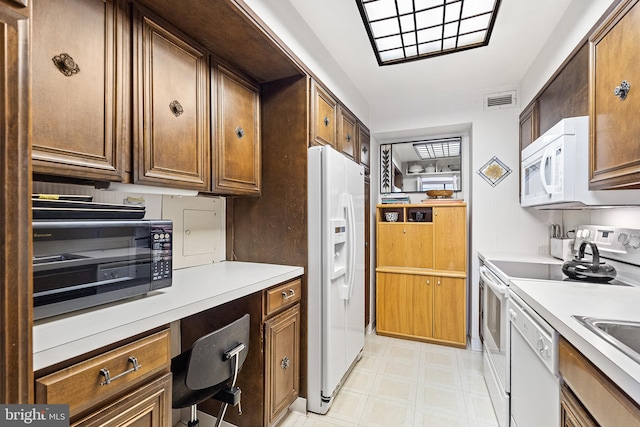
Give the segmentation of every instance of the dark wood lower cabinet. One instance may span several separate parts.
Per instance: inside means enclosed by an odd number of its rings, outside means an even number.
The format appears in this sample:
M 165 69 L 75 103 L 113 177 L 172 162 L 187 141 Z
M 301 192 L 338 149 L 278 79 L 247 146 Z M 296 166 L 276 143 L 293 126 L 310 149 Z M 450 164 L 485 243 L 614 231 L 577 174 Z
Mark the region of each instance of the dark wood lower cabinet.
M 617 386 L 616 384 L 569 342 L 561 337 L 559 347 L 559 371 L 564 382 L 564 386 L 561 401 L 563 426 L 572 426 L 589 427 L 593 426 L 612 427 L 640 427 L 640 406 Z
M 237 384 L 242 391 L 242 415 L 237 408 L 229 407 L 223 421 L 239 426 L 268 427 L 280 420 L 292 402 L 298 397 L 300 376 L 300 304 L 302 284 L 300 278 L 274 286 L 262 292 L 258 292 L 186 318 L 181 321 L 181 338 L 183 351 L 187 350 L 199 337 L 228 324 L 247 313 L 250 315 L 250 331 L 249 352 L 238 377 Z M 215 417 L 218 413 L 220 402 L 210 399 L 198 405 L 198 409 Z
M 144 426 L 155 427 L 171 425 L 171 403 L 172 375 L 170 371 L 170 334 L 168 328 L 128 343 L 103 351 L 98 351 L 96 355 L 68 366 L 56 367 L 54 372 L 45 372 L 55 367 L 45 368 L 37 377 L 35 383 L 35 404 L 68 404 L 71 426 Z M 132 356 L 138 364 L 138 369 L 132 370 Z M 106 378 L 110 375 L 111 381 L 106 384 Z
M 561 411 L 560 409 L 561 417 L 560 427 L 598 427 L 598 425 L 567 386 L 563 385 L 561 389 Z
M 172 374 L 168 374 L 124 396 L 109 406 L 89 415 L 83 419 L 72 424 L 73 427 L 162 427 L 172 425 L 171 412 L 171 396 Z
M 299 376 L 300 368 L 299 364 L 300 342 L 300 307 L 297 303 L 295 306 L 265 322 L 265 395 L 266 399 L 265 424 L 270 425 L 279 420 L 299 394 Z

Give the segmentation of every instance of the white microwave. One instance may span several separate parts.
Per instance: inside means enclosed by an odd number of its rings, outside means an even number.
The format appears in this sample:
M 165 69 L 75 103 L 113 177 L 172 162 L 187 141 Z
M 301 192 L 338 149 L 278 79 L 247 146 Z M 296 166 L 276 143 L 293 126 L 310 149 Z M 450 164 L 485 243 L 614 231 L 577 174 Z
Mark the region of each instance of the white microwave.
M 640 201 L 640 190 L 617 190 L 589 191 L 589 118 L 585 116 L 563 119 L 528 146 L 522 150 L 521 175 L 521 206 L 542 209 L 579 209 L 594 206 L 621 206 L 638 205 Z

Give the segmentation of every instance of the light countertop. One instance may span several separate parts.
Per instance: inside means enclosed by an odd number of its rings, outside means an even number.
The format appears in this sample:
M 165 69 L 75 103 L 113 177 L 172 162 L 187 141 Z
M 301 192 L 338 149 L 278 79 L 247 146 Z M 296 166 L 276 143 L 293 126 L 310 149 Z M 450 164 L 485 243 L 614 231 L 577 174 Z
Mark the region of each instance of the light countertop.
M 478 252 L 478 256 L 485 261 L 501 261 L 524 262 L 535 262 L 551 264 L 562 264 L 564 261 L 560 259 L 552 257 L 551 255 L 527 254 L 523 253 L 492 252 Z
M 174 270 L 172 287 L 151 292 L 145 296 L 134 298 L 34 322 L 33 330 L 33 369 L 38 370 L 73 357 L 208 309 L 262 290 L 303 275 L 304 271 L 303 267 L 226 261 L 202 266 Z
M 527 303 L 556 330 L 633 399 L 640 404 L 640 364 L 636 362 L 575 320 L 571 315 L 580 315 L 619 320 L 640 321 L 640 288 L 614 285 L 518 279 L 512 279 L 510 288 Z

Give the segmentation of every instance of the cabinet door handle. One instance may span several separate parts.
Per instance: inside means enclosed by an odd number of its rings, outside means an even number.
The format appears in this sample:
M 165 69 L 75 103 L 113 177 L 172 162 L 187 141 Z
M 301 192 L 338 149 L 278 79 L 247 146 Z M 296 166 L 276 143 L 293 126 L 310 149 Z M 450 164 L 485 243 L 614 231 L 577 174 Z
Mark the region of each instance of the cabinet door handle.
M 348 133 L 346 137 L 347 142 L 351 142 L 351 138 L 352 138 L 350 134 Z
M 368 150 L 366 146 L 363 146 L 362 148 L 362 152 L 366 154 Z
M 324 125 L 327 127 L 329 125 L 330 121 L 328 117 L 326 115 L 323 120 Z
M 437 282 L 438 287 L 439 286 L 441 285 L 441 281 L 439 279 Z
M 101 386 L 110 384 L 111 382 L 128 374 L 132 372 L 138 371 L 142 366 L 138 362 L 136 357 L 130 356 L 127 360 L 133 364 L 132 368 L 119 374 L 115 376 L 111 377 L 109 370 L 106 368 L 102 368 L 99 373 L 104 376 L 104 381 L 100 383 Z
M 289 293 L 287 295 L 287 293 L 283 291 L 281 294 L 283 298 L 283 300 L 287 300 L 295 296 L 295 292 L 293 289 L 289 289 Z
M 59 55 L 57 55 L 52 58 L 53 63 L 54 63 L 61 73 L 68 77 L 78 73 L 80 71 L 79 67 L 75 62 L 71 56 L 66 53 L 62 53 Z
M 184 110 L 182 106 L 178 100 L 175 100 L 170 103 L 169 107 L 174 116 L 179 117 L 182 113 L 183 115 Z
M 615 87 L 614 91 L 614 95 L 620 98 L 621 100 L 625 100 L 629 91 L 630 91 L 630 84 L 627 80 L 623 80 L 620 85 Z
M 238 127 L 237 129 L 236 127 L 235 133 L 238 138 L 238 139 L 242 139 L 245 134 L 245 132 L 242 127 Z
M 290 360 L 286 355 L 282 360 L 280 365 L 282 369 L 286 370 L 290 365 L 291 364 Z
M 430 285 L 430 280 L 428 280 L 426 281 L 427 285 Z

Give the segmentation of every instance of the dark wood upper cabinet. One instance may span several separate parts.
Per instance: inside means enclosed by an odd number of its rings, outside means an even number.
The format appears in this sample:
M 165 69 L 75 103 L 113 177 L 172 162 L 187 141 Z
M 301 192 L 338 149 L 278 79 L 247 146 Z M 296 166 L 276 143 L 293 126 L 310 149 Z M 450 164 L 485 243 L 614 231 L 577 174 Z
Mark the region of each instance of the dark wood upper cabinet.
M 124 150 L 129 140 L 128 114 L 129 44 L 129 21 L 123 0 L 62 0 L 58 1 L 34 1 L 32 7 L 32 144 L 33 171 L 39 173 L 89 179 L 119 181 L 124 180 L 125 166 Z
M 368 174 L 370 167 L 370 134 L 369 129 L 365 127 L 362 123 L 358 122 L 357 125 L 358 142 L 359 154 L 359 160 L 361 164 L 365 167 L 365 173 Z
M 538 112 L 538 104 L 536 100 L 526 109 L 520 114 L 520 150 L 523 149 L 534 141 L 539 135 Z
M 549 84 L 540 95 L 537 100 L 539 131 L 538 135 L 541 135 L 563 119 L 570 117 L 587 116 L 589 112 L 588 103 L 588 71 L 589 55 L 587 43 L 584 43 L 561 66 L 557 74 L 552 79 Z
M 208 56 L 206 51 L 143 11 L 135 10 L 134 15 L 134 81 L 134 181 L 138 183 L 207 191 L 210 186 L 211 165 L 210 159 L 209 102 L 209 79 Z
M 216 117 L 214 169 L 213 192 L 223 194 L 239 194 L 260 195 L 261 189 L 260 99 L 258 87 L 221 66 L 217 66 L 212 74 L 217 83 L 211 85 L 218 94 L 211 99 L 217 99 Z
M 339 126 L 338 128 L 337 149 L 345 155 L 355 161 L 359 163 L 359 156 L 357 132 L 357 121 L 354 115 L 340 105 L 338 111 Z
M 617 188 L 640 188 L 640 122 L 637 115 L 640 110 L 640 69 L 638 65 L 640 61 L 640 7 L 637 0 L 628 0 L 621 3 L 609 16 L 590 38 L 590 138 L 590 188 L 595 190 Z M 629 83 L 631 88 L 627 95 L 624 89 L 625 82 Z
M 312 101 L 311 114 L 312 128 L 311 145 L 329 145 L 336 148 L 337 118 L 337 111 L 338 107 L 337 102 L 319 83 L 313 81 L 312 86 L 311 103 Z

